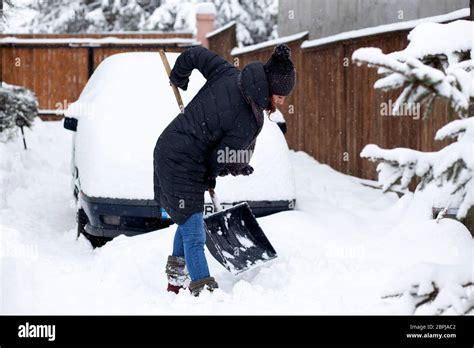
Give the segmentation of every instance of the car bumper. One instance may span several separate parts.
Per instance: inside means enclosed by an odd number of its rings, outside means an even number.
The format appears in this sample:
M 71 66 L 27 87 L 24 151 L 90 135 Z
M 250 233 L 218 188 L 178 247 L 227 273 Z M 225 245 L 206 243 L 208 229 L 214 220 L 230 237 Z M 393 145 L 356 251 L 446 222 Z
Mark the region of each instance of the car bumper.
M 80 196 L 80 204 L 87 216 L 88 222 L 85 226 L 85 231 L 93 236 L 112 238 L 122 234 L 129 236 L 134 236 L 167 227 L 173 223 L 164 210 L 153 200 L 136 200 L 90 197 L 81 192 Z M 112 224 L 108 223 L 107 219 L 113 219 L 120 220 Z
M 164 210 L 153 200 L 135 200 L 121 199 L 90 197 L 81 192 L 79 196 L 81 206 L 88 218 L 88 222 L 85 226 L 85 231 L 92 235 L 100 237 L 113 238 L 123 234 L 129 236 L 133 236 L 150 232 L 170 226 L 173 222 Z M 268 201 L 247 201 L 255 217 L 260 217 L 284 211 L 292 210 L 295 205 L 295 199 L 290 200 Z M 204 204 L 204 215 L 206 216 L 215 212 L 211 203 Z M 119 217 L 120 222 L 114 225 L 108 224 L 104 217 Z M 240 203 L 240 201 L 232 203 L 222 203 L 224 209 Z

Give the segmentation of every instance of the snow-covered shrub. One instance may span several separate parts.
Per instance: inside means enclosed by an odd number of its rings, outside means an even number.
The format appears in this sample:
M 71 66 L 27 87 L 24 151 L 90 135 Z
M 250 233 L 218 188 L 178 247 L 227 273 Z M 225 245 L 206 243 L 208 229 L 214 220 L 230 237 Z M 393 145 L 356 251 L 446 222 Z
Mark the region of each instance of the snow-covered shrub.
M 470 207 L 474 205 L 474 115 L 472 111 L 474 91 L 474 69 L 472 36 L 474 22 L 461 20 L 447 24 L 427 23 L 421 24 L 411 31 L 408 37 L 410 44 L 402 51 L 385 54 L 378 48 L 362 48 L 355 51 L 352 58 L 355 62 L 367 64 L 371 67 L 378 67 L 378 73 L 383 76 L 375 83 L 374 88 L 386 90 L 402 88 L 402 92 L 393 106 L 393 115 L 400 115 L 402 111 L 421 105 L 425 110 L 425 118 L 430 112 L 435 98 L 441 98 L 447 101 L 451 109 L 462 120 L 456 120 L 442 127 L 437 133 L 435 139 L 440 140 L 451 138 L 456 141 L 437 152 L 428 153 L 402 148 L 387 150 L 372 144 L 365 147 L 361 153 L 362 157 L 378 162 L 379 181 L 386 191 L 398 184 L 406 190 L 414 178 L 419 176 L 420 180 L 416 191 L 424 190 L 428 187 L 433 188 L 444 197 L 443 205 L 459 208 L 457 218 L 461 219 L 465 217 Z
M 0 140 L 5 141 L 10 140 L 16 133 L 17 135 L 18 126 L 23 126 L 30 127 L 35 117 L 37 116 L 38 106 L 37 100 L 33 92 L 25 88 L 18 86 L 10 85 L 2 82 L 0 85 Z

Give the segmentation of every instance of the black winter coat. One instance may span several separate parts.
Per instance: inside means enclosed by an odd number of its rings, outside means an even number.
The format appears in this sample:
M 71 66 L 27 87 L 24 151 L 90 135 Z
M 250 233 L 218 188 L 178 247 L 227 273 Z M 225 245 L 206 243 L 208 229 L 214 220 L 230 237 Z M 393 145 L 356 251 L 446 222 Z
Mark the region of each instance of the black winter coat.
M 219 175 L 226 175 L 230 172 L 234 175 L 244 174 L 249 163 L 219 163 L 218 158 L 220 151 L 231 150 L 253 150 L 256 138 L 263 126 L 263 109 L 267 107 L 270 99 L 268 84 L 262 63 L 255 62 L 248 65 L 241 71 L 218 55 L 204 47 L 198 46 L 184 51 L 178 58 L 171 72 L 170 81 L 179 88 L 186 90 L 192 70 L 197 68 L 207 81 L 190 103 L 186 107 L 168 126 L 159 137 L 154 150 L 154 196 L 159 205 L 166 210 L 176 224 L 183 224 L 193 213 L 202 212 L 204 207 L 204 193 Z

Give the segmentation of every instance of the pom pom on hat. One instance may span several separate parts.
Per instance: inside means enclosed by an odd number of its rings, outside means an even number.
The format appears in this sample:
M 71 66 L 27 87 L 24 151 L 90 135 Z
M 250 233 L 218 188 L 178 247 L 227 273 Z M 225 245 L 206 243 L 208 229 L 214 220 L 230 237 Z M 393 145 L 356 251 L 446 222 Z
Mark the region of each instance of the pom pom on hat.
M 296 73 L 294 65 L 291 59 L 291 49 L 285 44 L 281 44 L 276 46 L 270 58 L 264 66 L 264 67 L 269 85 L 270 93 L 273 95 L 278 95 L 285 96 L 289 95 L 294 87 L 296 78 Z

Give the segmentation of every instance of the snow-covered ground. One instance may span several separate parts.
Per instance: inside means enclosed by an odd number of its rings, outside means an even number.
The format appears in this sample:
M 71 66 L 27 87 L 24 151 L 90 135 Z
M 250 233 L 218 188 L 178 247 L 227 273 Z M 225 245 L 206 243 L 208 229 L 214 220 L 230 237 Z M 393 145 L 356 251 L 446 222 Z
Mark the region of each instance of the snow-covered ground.
M 119 237 L 100 249 L 93 249 L 83 237 L 76 240 L 74 201 L 71 194 L 69 168 L 71 133 L 62 129 L 62 123 L 36 121 L 33 131 L 26 130 L 28 150 L 23 151 L 21 139 L 0 145 L 0 314 L 410 314 L 415 311 L 416 291 L 420 295 L 432 292 L 432 282 L 440 291 L 434 302 L 417 308 L 416 314 L 431 314 L 442 308 L 449 314 L 465 313 L 474 301 L 472 287 L 461 287 L 473 281 L 473 241 L 465 226 L 453 220 L 444 219 L 437 222 L 429 220 L 431 208 L 422 199 L 407 195 L 400 199 L 393 193 L 385 194 L 362 185 L 358 179 L 340 174 L 301 152 L 292 152 L 291 157 L 296 177 L 297 203 L 295 211 L 281 213 L 259 219 L 260 224 L 280 256 L 276 260 L 234 277 L 208 255 L 212 275 L 219 281 L 220 289 L 211 294 L 204 293 L 197 299 L 184 292 L 176 295 L 166 292 L 165 262 L 171 248 L 175 226 L 136 237 Z M 383 298 L 398 293 L 400 297 Z

